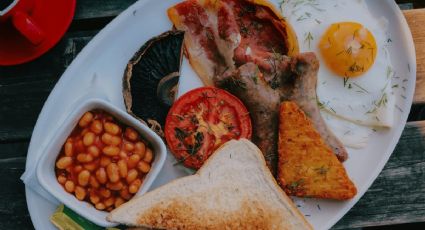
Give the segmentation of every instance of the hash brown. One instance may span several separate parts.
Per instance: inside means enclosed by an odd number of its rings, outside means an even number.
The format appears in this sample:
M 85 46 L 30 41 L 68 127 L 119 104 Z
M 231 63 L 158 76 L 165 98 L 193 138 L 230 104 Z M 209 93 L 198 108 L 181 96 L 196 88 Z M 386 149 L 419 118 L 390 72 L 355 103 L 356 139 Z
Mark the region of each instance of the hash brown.
M 314 127 L 311 121 L 295 102 L 286 101 L 281 104 L 280 111 L 279 122 L 278 165 L 278 182 L 287 194 L 300 197 L 310 197 L 343 200 L 350 199 L 356 195 L 357 191 L 355 186 L 348 176 L 344 167 L 324 141 L 318 132 Z

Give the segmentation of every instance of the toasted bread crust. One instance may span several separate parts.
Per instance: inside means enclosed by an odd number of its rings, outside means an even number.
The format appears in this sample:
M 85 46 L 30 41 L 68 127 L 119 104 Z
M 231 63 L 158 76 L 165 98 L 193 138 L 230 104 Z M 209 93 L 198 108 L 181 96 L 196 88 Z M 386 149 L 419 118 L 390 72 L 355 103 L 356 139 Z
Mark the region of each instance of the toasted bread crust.
M 356 195 L 357 191 L 355 186 L 348 176 L 344 167 L 323 140 L 320 135 L 315 129 L 311 121 L 299 107 L 296 103 L 287 101 L 282 103 L 280 110 L 278 165 L 278 182 L 288 195 L 303 197 L 309 197 L 324 198 L 342 200 L 350 199 Z
M 219 230 L 224 229 L 282 229 L 280 228 L 276 228 L 275 224 L 279 222 L 281 218 L 278 210 L 273 210 L 273 208 L 255 201 L 247 199 L 244 201 L 239 209 L 229 215 L 224 215 L 217 210 L 207 210 L 208 218 L 194 218 L 197 214 L 188 201 L 180 200 L 176 199 L 159 206 L 153 207 L 147 211 L 147 215 L 143 216 L 138 220 L 138 224 L 153 226 L 158 228 L 171 229 L 185 229 L 189 230 L 206 229 L 215 229 Z M 243 222 L 240 221 L 243 216 Z
M 175 180 L 127 203 L 114 210 L 108 215 L 107 220 L 134 226 L 161 229 L 313 229 L 292 202 L 280 188 L 267 168 L 264 158 L 258 148 L 247 140 L 243 139 L 238 141 L 232 140 L 223 145 L 210 157 L 196 174 Z

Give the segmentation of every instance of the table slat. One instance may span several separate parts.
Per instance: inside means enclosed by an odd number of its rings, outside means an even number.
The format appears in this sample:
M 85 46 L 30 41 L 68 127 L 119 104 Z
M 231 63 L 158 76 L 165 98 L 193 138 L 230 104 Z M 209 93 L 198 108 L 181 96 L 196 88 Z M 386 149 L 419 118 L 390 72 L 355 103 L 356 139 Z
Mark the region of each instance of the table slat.
M 132 4 L 138 0 L 83 0 L 81 1 L 77 1 L 76 9 L 75 13 L 74 20 L 85 20 L 102 18 L 107 17 L 114 17 L 126 9 Z
M 423 195 L 425 190 L 425 173 L 425 121 L 408 123 L 398 144 L 390 159 L 377 179 L 356 205 L 349 211 L 347 215 L 336 224 L 333 229 L 339 229 L 358 228 L 370 226 L 397 224 L 420 222 L 425 222 L 425 196 Z M 17 182 L 25 167 L 25 151 L 28 145 L 27 142 L 0 144 L 0 183 L 3 187 L 9 189 L 0 189 L 0 229 L 14 229 L 19 222 L 21 229 L 31 229 L 32 227 L 25 202 L 24 186 L 23 183 Z
M 415 44 L 417 60 L 417 76 L 416 89 L 414 99 L 414 103 L 420 104 L 425 104 L 425 31 L 424 27 L 425 23 L 425 9 L 416 9 L 414 10 L 407 10 L 403 12 L 410 27 L 413 37 Z
M 395 150 L 383 170 L 373 184 L 359 201 L 334 227 L 334 229 L 340 229 L 357 228 L 371 226 L 398 224 L 420 222 L 425 222 L 425 198 L 424 194 L 425 188 L 425 152 L 425 121 L 409 122 L 406 127 Z

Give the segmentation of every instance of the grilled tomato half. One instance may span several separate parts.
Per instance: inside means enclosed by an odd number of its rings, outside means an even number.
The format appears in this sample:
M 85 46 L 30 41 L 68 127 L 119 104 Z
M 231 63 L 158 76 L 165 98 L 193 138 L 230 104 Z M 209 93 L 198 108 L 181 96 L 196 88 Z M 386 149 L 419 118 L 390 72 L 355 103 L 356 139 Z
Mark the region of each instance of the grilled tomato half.
M 246 138 L 251 139 L 252 128 L 249 114 L 243 103 L 236 97 L 224 90 L 213 87 L 201 87 L 188 92 L 180 97 L 173 105 L 170 110 L 166 119 L 165 128 L 165 137 L 168 145 L 171 151 L 177 159 L 179 163 L 183 163 L 187 167 L 195 169 L 199 169 L 212 153 L 223 144 L 232 139 Z

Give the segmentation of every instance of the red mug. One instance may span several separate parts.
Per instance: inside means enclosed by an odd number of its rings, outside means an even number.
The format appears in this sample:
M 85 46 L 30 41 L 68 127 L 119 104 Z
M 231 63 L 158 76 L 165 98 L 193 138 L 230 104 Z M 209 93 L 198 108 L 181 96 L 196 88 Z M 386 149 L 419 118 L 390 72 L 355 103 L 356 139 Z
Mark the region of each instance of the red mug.
M 31 17 L 31 13 L 35 5 L 35 0 L 9 0 L 10 4 L 9 4 L 2 9 L 0 9 L 0 27 L 6 23 L 11 23 L 16 30 L 24 37 L 30 42 L 34 45 L 38 45 L 42 43 L 45 38 L 45 34 Z M 1 1 L 9 1 L 7 0 L 0 0 Z

